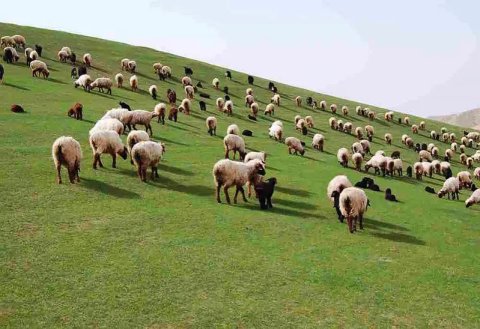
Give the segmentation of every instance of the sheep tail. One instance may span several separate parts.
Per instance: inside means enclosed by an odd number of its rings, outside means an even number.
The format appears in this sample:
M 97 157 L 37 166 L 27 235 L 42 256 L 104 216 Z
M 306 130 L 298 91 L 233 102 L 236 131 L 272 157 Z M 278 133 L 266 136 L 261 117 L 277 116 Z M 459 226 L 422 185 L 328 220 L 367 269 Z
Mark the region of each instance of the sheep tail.
M 134 162 L 137 162 L 135 163 L 140 164 L 141 162 L 141 156 L 138 152 L 134 154 L 133 159 L 134 157 Z
M 63 162 L 63 158 L 62 149 L 61 145 L 58 145 L 56 148 L 54 153 L 55 155 L 56 160 L 61 163 Z

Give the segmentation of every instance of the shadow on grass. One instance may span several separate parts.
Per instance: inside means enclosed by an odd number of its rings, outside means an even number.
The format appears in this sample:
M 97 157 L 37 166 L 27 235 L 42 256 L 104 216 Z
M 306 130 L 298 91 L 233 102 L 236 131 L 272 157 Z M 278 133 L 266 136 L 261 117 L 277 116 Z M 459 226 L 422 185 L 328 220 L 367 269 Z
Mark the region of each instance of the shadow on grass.
M 293 208 L 305 209 L 309 209 L 312 210 L 316 208 L 315 205 L 308 203 L 300 201 L 286 200 L 284 199 L 274 198 L 275 203 L 288 207 Z
M 83 186 L 94 191 L 110 195 L 114 197 L 123 198 L 135 199 L 140 198 L 140 195 L 134 192 L 111 185 L 101 181 L 86 178 L 82 178 L 81 181 L 82 186 Z
M 174 144 L 184 146 L 189 146 L 189 144 L 179 142 L 166 138 L 162 136 L 161 136 L 157 138 L 159 139 L 157 140 L 159 140 L 166 143 L 167 144 Z
M 311 192 L 304 190 L 292 188 L 285 187 L 279 186 L 274 188 L 276 189 L 275 190 L 286 194 L 295 195 L 305 197 L 307 197 L 311 195 Z
M 323 216 L 308 212 L 295 210 L 286 208 L 282 208 L 276 207 L 277 200 L 273 198 L 272 202 L 275 206 L 271 209 L 269 211 L 278 215 L 291 216 L 295 217 L 308 218 L 326 218 Z
M 47 78 L 49 79 L 45 79 L 48 81 L 59 84 L 63 84 L 67 85 L 65 84 L 68 84 L 60 80 L 53 78 Z
M 193 172 L 175 167 L 170 166 L 163 164 L 159 164 L 158 167 L 159 170 L 162 171 L 175 174 L 177 175 L 188 176 L 193 176 L 195 175 Z
M 27 88 L 20 86 L 14 85 L 9 83 L 5 83 L 2 85 L 9 87 L 18 89 L 26 91 L 28 91 L 31 89 Z
M 184 193 L 197 196 L 212 196 L 214 193 L 214 189 L 206 186 L 200 185 L 183 185 L 174 180 L 168 178 L 164 176 L 160 176 L 160 178 L 158 178 L 154 181 L 148 180 L 147 183 L 156 186 L 163 187 L 169 190 L 177 192 Z
M 393 241 L 411 244 L 418 245 L 426 245 L 426 242 L 417 238 L 413 236 L 401 233 L 393 232 L 386 232 L 388 233 L 380 232 L 371 232 L 370 235 L 381 238 Z
M 393 224 L 369 218 L 365 220 L 365 227 L 379 230 L 383 229 L 387 229 L 403 231 L 409 231 L 408 229 L 402 226 L 395 224 Z

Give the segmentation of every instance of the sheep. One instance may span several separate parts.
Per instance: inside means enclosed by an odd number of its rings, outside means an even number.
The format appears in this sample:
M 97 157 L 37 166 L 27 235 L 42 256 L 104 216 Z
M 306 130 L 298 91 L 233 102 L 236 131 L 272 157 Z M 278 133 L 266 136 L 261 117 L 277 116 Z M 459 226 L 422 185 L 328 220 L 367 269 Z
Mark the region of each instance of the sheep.
M 57 53 L 57 57 L 60 62 L 66 62 L 70 57 L 70 55 L 65 51 L 61 50 Z
M 115 108 L 106 112 L 102 119 L 109 118 L 114 118 L 118 120 L 123 124 L 124 128 L 128 127 L 130 131 L 131 129 L 132 111 L 131 111 L 127 108 Z
M 451 173 L 451 167 L 449 162 L 446 162 L 444 161 L 440 163 L 441 171 L 441 175 L 442 173 L 445 177 L 448 173 Z
M 281 141 L 282 139 L 283 131 L 283 127 L 280 121 L 280 124 L 276 124 L 275 121 L 269 129 L 269 137 L 272 138 L 272 137 L 277 141 Z
M 365 192 L 361 189 L 354 187 L 346 187 L 338 196 L 338 192 L 334 192 L 336 198 L 338 198 L 338 203 L 342 216 L 347 219 L 348 227 L 351 234 L 356 230 L 357 221 L 359 222 L 359 226 L 363 231 L 363 215 L 367 210 L 369 202 Z
M 133 73 L 135 73 L 137 65 L 136 61 L 132 60 L 130 60 L 129 62 L 128 60 L 127 67 L 127 71 Z
M 396 150 L 397 151 L 394 151 L 391 153 L 391 157 L 394 159 L 399 159 L 400 157 L 400 151 Z
M 296 156 L 299 152 L 302 156 L 305 154 L 305 149 L 300 140 L 294 137 L 287 137 L 285 140 L 285 144 L 287 145 L 289 154 L 293 154 L 291 153 L 292 149 L 294 152 L 293 152 Z
M 459 146 L 460 153 L 465 153 L 466 147 L 465 145 L 460 145 L 460 148 Z
M 152 99 L 156 100 L 157 98 L 157 90 L 158 90 L 156 85 L 151 85 L 148 90 L 150 95 L 151 95 Z
M 425 150 L 421 150 L 419 153 L 419 161 L 421 162 L 425 160 L 426 161 L 430 162 L 434 159 L 432 159 L 432 154 L 429 152 Z
M 436 158 L 437 159 L 438 159 L 439 153 L 439 149 L 438 147 L 434 147 L 431 149 L 431 153 L 432 157 Z
M 413 148 L 414 146 L 414 142 L 412 138 L 408 137 L 405 141 L 406 146 L 410 147 L 408 148 Z
M 480 167 L 476 167 L 478 168 L 475 168 L 474 173 L 474 177 L 479 180 L 480 180 Z
M 169 111 L 168 118 L 169 121 L 174 120 L 172 121 L 177 122 L 178 112 L 178 110 L 175 105 L 172 105 Z
M 419 129 L 417 125 L 415 124 L 414 123 L 411 127 L 412 133 L 414 134 L 418 134 Z
M 435 144 L 433 143 L 429 143 L 427 146 L 426 150 L 429 152 L 433 151 L 432 150 L 435 146 Z
M 337 124 L 338 124 L 337 130 L 339 131 L 343 131 L 344 129 L 344 124 L 342 120 L 338 120 Z
M 223 110 L 225 103 L 223 98 L 217 98 L 216 103 L 217 109 L 221 111 L 223 111 Z
M 367 140 L 360 140 L 360 144 L 361 144 L 365 152 L 366 153 L 371 154 L 370 149 L 371 151 L 370 142 Z
M 124 131 L 124 127 L 123 123 L 119 120 L 115 118 L 107 117 L 103 117 L 102 119 L 96 122 L 94 126 L 89 132 L 90 135 L 97 131 L 115 131 L 117 134 L 122 135 Z
M 426 176 L 428 175 L 431 179 L 434 169 L 432 163 L 428 162 L 420 162 L 422 163 L 423 171 L 423 175 Z
M 308 128 L 314 128 L 314 121 L 312 116 L 306 116 L 305 119 L 305 123 Z
M 30 62 L 39 58 L 40 57 L 39 54 L 36 50 L 32 50 L 29 54 L 29 56 Z
M 356 106 L 356 107 L 355 111 L 357 115 L 362 115 L 362 109 L 360 105 Z
M 153 64 L 154 73 L 157 74 L 159 74 L 160 73 L 163 66 L 161 63 L 157 62 Z
M 131 158 L 131 162 L 132 166 L 134 164 L 132 154 L 132 149 L 134 145 L 142 141 L 148 141 L 150 140 L 149 136 L 145 131 L 133 130 L 131 131 L 130 131 L 127 137 L 127 148 L 128 152 Z
M 302 98 L 301 96 L 297 96 L 295 99 L 295 103 L 297 107 L 301 107 L 302 105 Z
M 296 123 L 295 128 L 297 130 L 303 131 L 302 132 L 303 135 L 307 135 L 308 131 L 307 126 L 306 128 L 305 120 L 301 118 L 295 119 Z
M 121 60 L 121 66 L 122 72 L 123 70 L 128 71 L 128 64 L 130 60 L 131 59 L 125 58 Z
M 175 105 L 176 103 L 177 98 L 175 90 L 167 89 L 167 99 L 169 100 L 169 104 L 171 105 Z
M 416 162 L 414 165 L 413 169 L 415 173 L 417 181 L 418 180 L 422 180 L 423 173 L 423 166 L 422 162 Z
M 0 84 L 1 84 L 3 83 L 4 69 L 3 65 L 1 63 L 0 66 Z
M 362 127 L 356 127 L 355 130 L 355 134 L 359 140 L 363 138 L 363 131 Z
M 448 129 L 446 127 L 442 127 L 441 130 L 442 135 L 443 133 L 447 133 Z
M 353 128 L 353 124 L 350 122 L 346 122 L 343 127 L 343 131 L 346 133 L 350 134 Z
M 466 165 L 467 163 L 467 158 L 468 158 L 466 154 L 464 153 L 462 153 L 459 158 L 461 164 Z
M 82 157 L 82 152 L 81 147 L 78 141 L 71 137 L 67 136 L 61 136 L 55 140 L 52 146 L 52 157 L 55 165 L 57 182 L 58 184 L 62 184 L 61 173 L 61 166 L 66 167 L 68 172 L 70 183 L 80 182 L 79 174 L 80 168 L 80 164 Z
M 436 131 L 432 130 L 430 133 L 431 138 L 433 139 L 437 139 L 437 135 Z
M 396 197 L 392 192 L 390 188 L 387 188 L 385 192 L 385 198 L 387 201 L 398 202 L 397 198 Z
M 273 206 L 271 200 L 272 197 L 274 192 L 274 188 L 277 183 L 277 178 L 276 180 L 275 176 L 264 181 L 257 182 L 255 185 L 255 190 L 257 197 L 258 197 L 261 209 L 264 209 L 273 208 Z
M 391 145 L 392 141 L 392 134 L 390 133 L 386 133 L 384 137 L 385 140 L 388 145 Z
M 154 107 L 154 111 L 157 115 L 158 117 L 158 121 L 156 122 L 160 123 L 165 124 L 165 115 L 167 107 L 165 103 L 159 103 Z
M 448 133 L 444 133 L 442 136 L 442 137 L 443 142 L 448 142 L 449 138 L 449 134 Z
M 83 105 L 79 103 L 76 103 L 68 110 L 67 115 L 70 117 L 72 117 L 78 120 L 82 120 L 83 118 Z
M 244 160 L 245 164 L 246 163 L 252 160 L 256 159 L 261 160 L 264 164 L 266 161 L 266 153 L 262 151 L 263 152 L 248 152 L 245 157 Z
M 374 167 L 375 173 L 376 174 L 380 174 L 380 170 L 385 177 L 387 164 L 387 159 L 385 156 L 379 155 L 375 155 L 366 163 L 365 167 L 365 171 L 368 172 L 370 168 Z
M 25 110 L 22 108 L 23 107 L 17 104 L 12 104 L 10 110 L 11 108 L 11 112 L 16 113 L 25 113 Z
M 443 186 L 438 193 L 438 197 L 441 198 L 446 194 L 447 194 L 449 200 L 450 200 L 450 196 L 452 196 L 452 199 L 455 200 L 455 195 L 458 201 L 459 199 L 459 195 L 460 183 L 457 177 L 450 177 L 444 182 Z
M 146 132 L 150 131 L 150 136 L 154 135 L 153 134 L 153 131 L 151 126 L 151 122 L 152 118 L 158 116 L 158 115 L 159 114 L 154 111 L 150 112 L 151 111 L 139 110 L 135 110 L 130 112 L 131 114 L 131 119 L 130 124 L 132 125 L 133 129 L 136 129 L 136 124 L 144 125 L 146 129 Z
M 387 111 L 384 115 L 384 118 L 385 120 L 391 122 L 389 121 L 393 121 L 394 112 L 390 111 L 388 113 Z
M 207 132 L 211 135 L 209 136 L 216 135 L 217 119 L 213 116 L 208 116 L 206 120 L 206 125 L 208 130 Z
M 250 108 L 252 115 L 256 118 L 257 115 L 259 110 L 259 107 L 258 103 L 255 102 L 251 104 Z
M 227 135 L 229 134 L 240 135 L 240 131 L 239 127 L 235 124 L 232 124 L 227 127 Z
M 453 151 L 450 149 L 446 149 L 445 152 L 445 157 L 448 158 L 449 162 L 452 159 L 453 155 Z
M 162 158 L 164 151 L 164 145 L 153 141 L 141 141 L 134 145 L 131 151 L 131 156 L 137 168 L 137 172 L 139 177 L 141 181 L 146 182 L 147 172 L 147 168 L 150 167 L 151 169 L 151 178 L 153 181 L 155 177 L 159 178 L 158 171 L 158 164 Z
M 270 115 L 270 116 L 274 115 L 275 108 L 274 104 L 270 103 L 269 104 L 268 103 L 264 112 L 265 115 Z
M 105 89 L 107 90 L 107 94 L 110 94 L 111 96 L 111 88 L 113 84 L 112 80 L 109 78 L 101 77 L 103 78 L 98 78 L 89 85 L 89 89 L 91 89 L 98 88 L 100 92 L 104 93 L 103 92 L 104 88 Z
M 325 139 L 323 135 L 318 133 L 314 135 L 312 141 L 312 146 L 313 148 L 318 150 L 321 152 L 323 152 L 324 145 L 324 141 Z
M 2 36 L 0 40 L 0 47 L 12 47 L 16 46 L 16 43 L 14 38 L 10 36 Z
M 43 62 L 39 60 L 35 60 L 30 63 L 30 68 L 32 71 L 32 76 L 35 77 L 37 76 L 37 73 L 41 73 L 45 79 L 48 78 L 50 73 L 46 64 Z
M 362 154 L 357 152 L 352 155 L 352 161 L 356 170 L 361 171 L 361 166 L 363 161 L 363 157 Z
M 340 211 L 338 203 L 338 197 L 334 197 L 340 194 L 345 188 L 352 187 L 351 183 L 345 175 L 337 175 L 330 181 L 327 187 L 327 196 L 332 203 L 333 203 L 334 207 L 337 211 L 338 219 L 341 222 L 343 222 L 343 217 Z
M 186 86 L 190 86 L 192 85 L 192 81 L 190 77 L 186 76 L 184 77 L 183 77 L 181 81 L 183 86 L 185 87 Z
M 466 208 L 468 208 L 474 204 L 480 203 L 480 189 L 476 189 L 471 195 L 465 202 Z
M 138 88 L 138 79 L 136 75 L 132 75 L 129 80 L 132 92 L 136 92 Z
M 407 115 L 405 118 L 404 116 L 404 124 L 409 125 L 410 125 L 410 119 Z
M 372 121 L 375 119 L 376 115 L 377 114 L 373 111 L 368 111 L 368 118 Z
M 245 163 L 232 161 L 228 159 L 224 159 L 218 161 L 214 166 L 212 172 L 216 189 L 216 198 L 218 203 L 221 203 L 220 192 L 221 187 L 223 186 L 226 199 L 228 204 L 231 204 L 228 192 L 229 188 L 234 185 L 236 186 L 236 192 L 234 198 L 234 203 L 237 203 L 238 192 L 242 193 L 243 200 L 247 203 L 247 201 L 243 187 L 246 183 L 253 185 L 254 183 L 259 181 L 260 176 L 265 175 L 265 164 L 260 160 L 256 159 Z
M 229 100 L 227 102 L 226 100 L 224 107 L 223 112 L 227 114 L 228 116 L 232 116 L 233 114 L 233 101 Z
M 353 153 L 357 153 L 357 152 L 361 154 L 362 156 L 366 153 L 365 152 L 361 143 L 360 142 L 357 142 L 353 143 L 351 148 Z
M 473 163 L 474 161 L 472 157 L 468 157 L 466 160 L 466 164 L 468 169 L 473 169 Z
M 253 95 L 253 89 L 251 88 L 247 88 L 246 91 L 246 95 Z
M 122 142 L 120 138 L 119 134 L 114 131 L 95 131 L 90 135 L 89 142 L 93 152 L 94 158 L 93 169 L 97 169 L 97 164 L 104 168 L 100 158 L 101 154 L 107 153 L 112 156 L 112 167 L 116 169 L 116 154 L 120 155 L 124 159 L 126 159 L 128 155 L 128 151 L 126 147 Z
M 337 159 L 340 164 L 344 167 L 347 168 L 348 166 L 349 151 L 345 148 L 340 148 L 337 152 Z
M 324 100 L 323 99 L 320 103 L 320 107 L 322 110 L 326 110 L 327 106 L 327 102 Z
M 212 84 L 214 88 L 218 90 L 219 88 L 220 80 L 218 78 L 214 78 L 212 81 Z
M 386 155 L 385 151 L 381 150 L 377 150 L 379 151 L 376 151 L 374 155 L 377 155 L 386 156 Z
M 374 135 L 374 130 L 373 126 L 369 125 L 367 125 L 365 126 L 365 130 L 366 132 L 368 137 L 373 137 Z
M 457 174 L 457 178 L 459 179 L 460 183 L 460 188 L 467 187 L 467 188 L 471 186 L 472 182 L 472 178 L 470 172 L 466 171 L 462 171 L 458 173 Z
M 330 107 L 331 112 L 334 114 L 336 113 L 337 109 L 337 105 L 335 104 L 331 104 Z
M 410 137 L 406 134 L 404 134 L 401 136 L 401 140 L 403 144 L 406 144 L 406 140 Z
M 336 118 L 332 117 L 330 118 L 329 119 L 329 125 L 331 128 L 332 129 L 336 130 L 338 128 L 338 124 Z
M 279 94 L 274 94 L 272 98 L 271 97 L 271 102 L 277 106 L 280 106 L 280 102 L 281 98 Z
M 393 159 L 393 169 L 394 173 L 396 171 L 399 176 L 403 176 L 403 163 L 401 159 Z M 393 176 L 393 173 L 392 174 Z
M 421 130 L 425 130 L 426 125 L 425 122 L 426 121 L 421 121 L 419 125 L 419 129 Z
M 452 152 L 457 152 L 458 148 L 458 144 L 456 142 L 452 142 L 454 143 L 451 143 L 450 150 L 451 148 Z
M 254 83 L 254 77 L 250 75 L 248 75 L 247 80 L 248 84 L 253 85 Z
M 435 173 L 437 174 L 441 174 L 441 162 L 438 160 L 433 160 L 431 163 L 431 164 L 433 168 Z
M 185 86 L 184 90 L 186 95 L 188 99 L 194 99 L 194 95 L 195 91 L 194 87 L 190 86 L 192 85 L 188 85 L 186 86 Z
M 181 104 L 178 109 L 180 110 L 178 111 L 185 113 L 187 115 L 189 115 L 192 108 L 191 101 L 187 98 L 186 98 L 182 100 Z
M 82 61 L 86 66 L 91 67 L 92 65 L 92 58 L 91 54 L 87 53 L 85 53 L 82 58 Z
M 449 137 L 450 137 L 450 140 L 452 143 L 456 141 L 456 137 L 455 133 L 451 133 Z
M 239 136 L 234 134 L 228 134 L 223 138 L 225 153 L 225 158 L 229 158 L 229 155 L 230 151 L 233 151 L 233 156 L 234 160 L 237 152 L 238 151 L 240 159 L 240 160 L 244 160 L 246 154 L 245 147 L 245 143 L 242 137 Z
M 349 108 L 346 106 L 342 106 L 342 112 L 344 116 L 348 116 L 349 112 Z

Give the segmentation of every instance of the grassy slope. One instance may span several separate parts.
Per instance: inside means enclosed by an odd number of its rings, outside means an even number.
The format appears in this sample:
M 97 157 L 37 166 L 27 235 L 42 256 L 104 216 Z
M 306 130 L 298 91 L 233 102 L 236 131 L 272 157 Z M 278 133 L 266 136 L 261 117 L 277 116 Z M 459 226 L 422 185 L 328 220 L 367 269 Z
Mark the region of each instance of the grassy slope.
M 338 147 L 351 145 L 355 137 L 332 131 L 326 126 L 330 113 L 294 108 L 292 98 L 297 95 L 308 96 L 311 92 L 278 84 L 284 103 L 274 118 L 284 120 L 286 134 L 305 138 L 293 130 L 294 114 L 314 115 L 319 131 L 326 135 L 326 153 L 316 153 L 309 147 L 305 157 L 288 156 L 285 145 L 267 139 L 267 129 L 272 119 L 261 116 L 257 123 L 248 122 L 243 104 L 247 75 L 233 72 L 234 80 L 228 83 L 235 105 L 235 117 L 228 118 L 215 111 L 212 101 L 222 94 L 210 88 L 210 81 L 218 76 L 224 85 L 224 69 L 152 50 L 59 32 L 0 24 L 0 35 L 24 34 L 29 44 L 40 43 L 45 47 L 44 59 L 51 69 L 51 80 L 33 79 L 22 55 L 21 63 L 6 66 L 6 84 L 0 86 L 0 187 L 2 210 L 0 233 L 0 325 L 17 327 L 99 326 L 104 327 L 313 327 L 324 326 L 361 327 L 366 326 L 479 327 L 479 206 L 467 210 L 462 203 L 469 193 L 461 192 L 461 202 L 442 200 L 423 191 L 425 184 L 439 188 L 442 178 L 427 179 L 421 184 L 409 179 L 375 178 L 382 188 L 391 187 L 402 203 L 385 203 L 382 193 L 367 192 L 372 204 L 367 214 L 365 231 L 352 235 L 335 218 L 335 213 L 326 197 L 326 185 L 335 174 L 346 173 L 353 182 L 365 175 L 338 166 L 335 154 Z M 206 92 L 212 94 L 207 113 L 199 112 L 197 99 L 191 117 L 180 116 L 179 123 L 154 124 L 154 137 L 167 143 L 167 152 L 157 182 L 141 183 L 128 161 L 120 161 L 118 169 L 106 168 L 95 172 L 91 167 L 92 156 L 88 144 L 88 130 L 97 119 L 121 99 L 138 108 L 152 109 L 155 103 L 145 92 L 150 84 L 157 83 L 162 99 L 167 88 L 174 87 L 179 95 L 184 95 L 178 81 L 183 75 L 183 64 L 194 68 L 194 81 L 203 80 Z M 233 206 L 215 204 L 211 167 L 223 154 L 221 137 L 230 122 L 254 131 L 255 137 L 246 138 L 247 147 L 269 153 L 267 176 L 276 176 L 279 182 L 273 211 L 261 212 L 254 201 Z M 87 51 L 93 55 L 97 70 L 89 71 L 93 77 L 118 73 L 120 58 L 135 58 L 138 64 L 141 93 L 114 89 L 112 97 L 93 92 L 89 94 L 73 87 L 69 76 L 70 66 L 55 61 L 55 53 L 67 44 L 79 55 Z M 60 135 L 72 135 L 82 143 L 84 158 L 79 185 L 56 185 L 50 151 L 53 140 Z M 416 154 L 404 148 L 399 140 L 402 133 L 408 133 L 408 127 L 376 120 L 374 149 L 399 150 L 407 163 L 415 162 Z M 175 77 L 173 81 L 161 82 L 155 79 L 150 65 L 156 61 L 171 65 Z M 65 111 L 76 101 L 84 103 L 84 122 L 66 118 Z M 255 95 L 263 108 L 271 96 L 264 88 L 268 81 L 256 77 Z M 204 117 L 214 114 L 219 120 L 218 137 L 207 136 Z M 317 99 L 355 107 L 357 103 L 315 94 Z M 11 103 L 21 103 L 29 113 L 15 116 L 8 109 Z M 385 146 L 381 138 L 386 131 L 394 133 L 394 146 Z M 365 119 L 353 115 L 349 118 L 356 126 L 368 124 Z M 428 121 L 428 128 L 439 130 L 440 123 Z M 425 131 L 415 141 L 430 142 Z M 448 127 L 461 136 L 460 128 Z M 372 107 L 382 117 L 383 110 Z M 455 172 L 461 169 L 455 161 Z

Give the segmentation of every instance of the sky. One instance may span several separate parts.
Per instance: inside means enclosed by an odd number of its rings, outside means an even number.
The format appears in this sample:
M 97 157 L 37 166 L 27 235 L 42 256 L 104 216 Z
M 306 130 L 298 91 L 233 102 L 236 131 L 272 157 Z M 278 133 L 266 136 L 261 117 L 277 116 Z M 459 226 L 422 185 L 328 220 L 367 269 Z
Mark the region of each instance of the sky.
M 226 0 L 210 1 L 172 0 L 98 1 L 84 0 L 75 3 L 45 0 L 39 5 L 38 1 L 22 0 L 22 10 L 18 10 L 19 3 L 8 1 L 2 4 L 0 21 L 66 31 L 149 47 L 241 71 L 254 75 L 324 93 L 382 107 L 423 116 L 449 114 L 480 107 L 480 50 L 478 40 L 480 33 L 480 21 L 476 16 L 480 11 L 480 2 L 471 0 L 410 0 L 396 1 L 374 0 L 312 0 L 280 1 Z

